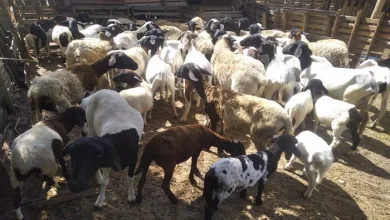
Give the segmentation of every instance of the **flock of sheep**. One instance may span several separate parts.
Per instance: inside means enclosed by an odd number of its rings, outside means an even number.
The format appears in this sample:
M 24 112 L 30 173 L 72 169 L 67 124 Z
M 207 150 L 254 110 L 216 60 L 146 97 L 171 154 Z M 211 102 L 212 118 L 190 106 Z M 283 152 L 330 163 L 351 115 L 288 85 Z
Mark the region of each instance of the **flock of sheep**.
M 368 120 L 368 110 L 376 96 L 381 93 L 382 103 L 379 115 L 371 126 L 378 124 L 386 110 L 390 88 L 389 60 L 379 61 L 367 60 L 354 69 L 347 68 L 349 61 L 347 45 L 343 42 L 333 39 L 309 42 L 302 31 L 296 28 L 287 33 L 279 30 L 265 30 L 261 24 L 252 24 L 246 17 L 235 21 L 230 18 L 212 19 L 206 22 L 197 16 L 186 25 L 165 21 L 146 21 L 135 24 L 127 19 L 110 19 L 104 25 L 92 24 L 86 14 L 79 14 L 76 19 L 58 16 L 51 20 L 43 20 L 33 24 L 25 40 L 27 46 L 37 58 L 42 47 L 50 57 L 49 44 L 52 40 L 58 44 L 66 60 L 67 68 L 53 71 L 32 80 L 28 93 L 34 119 L 39 122 L 12 142 L 11 171 L 11 180 L 14 192 L 13 202 L 18 220 L 22 219 L 21 204 L 21 183 L 33 173 L 43 175 L 49 185 L 58 185 L 54 179 L 59 163 L 71 191 L 78 192 L 87 189 L 89 180 L 95 177 L 101 188 L 95 206 L 100 208 L 104 205 L 110 170 L 121 171 L 128 167 L 128 199 L 130 203 L 142 201 L 142 192 L 149 166 L 153 161 L 164 170 L 163 189 L 172 203 L 177 203 L 177 199 L 169 188 L 175 165 L 193 158 L 189 178 L 191 183 L 195 183 L 194 176 L 202 176 L 197 167 L 197 160 L 202 149 L 208 151 L 211 146 L 217 147 L 219 155 L 226 151 L 233 157 L 220 158 L 205 174 L 203 195 L 206 201 L 204 218 L 209 220 L 220 202 L 230 196 L 236 189 L 240 189 L 240 196 L 245 198 L 247 187 L 259 184 L 255 204 L 260 206 L 265 181 L 276 171 L 279 160 L 283 152 L 289 161 L 284 169 L 289 169 L 297 158 L 303 162 L 309 185 L 304 197 L 311 197 L 313 190 L 321 181 L 333 162 L 332 149 L 340 143 L 342 133 L 347 129 L 351 132 L 352 142 L 351 150 L 356 151 Z M 179 118 L 183 123 L 187 119 L 193 98 L 197 98 L 197 108 L 203 100 L 206 117 L 205 125 L 177 126 L 157 134 L 145 145 L 140 163 L 136 170 L 139 143 L 148 119 L 152 117 L 153 102 L 156 92 L 168 103 L 171 96 L 172 114 L 177 117 L 175 97 L 177 87 L 185 102 L 184 114 Z M 249 134 L 258 152 L 246 156 L 244 146 L 240 141 L 223 138 L 226 127 L 244 134 Z M 295 130 L 304 122 L 306 115 L 314 112 L 314 131 L 303 131 L 294 137 Z M 315 134 L 319 124 L 333 130 L 333 141 L 329 144 Z M 68 145 L 68 133 L 76 126 L 81 128 L 83 137 Z M 56 118 L 42 120 L 41 110 L 57 112 Z M 71 175 L 66 171 L 64 157 L 71 155 L 72 171 Z M 136 195 L 133 188 L 134 175 L 142 173 Z M 220 122 L 220 133 L 215 133 Z

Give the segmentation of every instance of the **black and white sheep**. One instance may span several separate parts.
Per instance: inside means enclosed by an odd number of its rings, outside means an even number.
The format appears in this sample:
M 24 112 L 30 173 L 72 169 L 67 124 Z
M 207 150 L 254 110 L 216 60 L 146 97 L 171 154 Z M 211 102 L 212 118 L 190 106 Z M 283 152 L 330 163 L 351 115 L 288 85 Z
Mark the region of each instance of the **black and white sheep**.
M 285 134 L 286 135 L 276 136 L 272 139 L 273 145 L 266 150 L 257 152 L 258 153 L 247 155 L 221 159 L 212 165 L 205 175 L 203 196 L 206 201 L 204 220 L 211 220 L 212 215 L 214 210 L 216 210 L 219 203 L 230 196 L 237 188 L 244 188 L 240 193 L 240 197 L 246 197 L 246 191 L 248 187 L 252 187 L 258 183 L 258 190 L 254 205 L 262 205 L 262 201 L 261 197 L 264 189 L 264 184 L 271 175 L 276 172 L 279 161 L 283 152 L 287 160 L 290 159 L 292 154 L 298 157 L 302 155 L 295 145 L 297 144 L 297 139 L 291 135 Z M 214 198 L 213 197 L 214 190 L 216 194 Z
M 136 175 L 142 172 L 142 176 L 139 182 L 136 200 L 138 202 L 142 202 L 142 191 L 150 164 L 155 161 L 157 165 L 163 168 L 164 172 L 164 177 L 162 185 L 161 185 L 165 193 L 173 204 L 177 204 L 178 200 L 170 190 L 170 182 L 176 165 L 185 161 L 192 157 L 192 163 L 189 177 L 191 184 L 196 184 L 194 177 L 194 174 L 201 177 L 201 175 L 197 167 L 197 160 L 202 150 L 208 150 L 213 146 L 226 151 L 230 153 L 232 156 L 245 155 L 245 149 L 243 144 L 237 140 L 231 141 L 221 136 L 202 125 L 196 124 L 197 125 L 178 126 L 168 129 L 154 136 L 144 147 L 144 149 L 140 164 L 135 173 Z
M 36 22 L 35 22 L 30 26 L 29 30 L 29 34 L 26 35 L 24 39 L 26 44 L 27 50 L 33 49 L 33 52 L 36 58 L 38 58 L 39 52 L 41 48 L 45 48 L 46 50 L 47 55 L 50 56 L 49 46 L 50 42 L 52 39 L 52 33 L 53 29 L 56 25 L 56 23 L 52 20 L 41 20 Z
M 86 112 L 81 108 L 77 107 L 73 107 L 68 109 L 54 118 L 40 122 L 16 138 L 12 143 L 11 147 L 12 151 L 11 158 L 11 182 L 13 189 L 13 205 L 16 210 L 17 219 L 23 219 L 23 215 L 20 206 L 22 197 L 21 196 L 21 183 L 33 174 L 43 175 L 48 185 L 54 185 L 58 188 L 58 185 L 54 178 L 58 168 L 58 163 L 61 165 L 64 176 L 68 181 L 70 177 L 66 169 L 64 160 L 62 156 L 63 149 L 69 139 L 68 134 L 72 129 L 73 127 L 77 126 L 83 129 L 82 131 L 86 133 Z
M 133 108 L 116 92 L 112 90 L 101 90 L 84 99 L 79 106 L 86 110 L 86 116 L 88 124 L 88 137 L 81 138 L 66 147 L 63 153 L 65 155 L 70 154 L 72 163 L 72 174 L 69 183 L 69 187 L 72 192 L 79 192 L 87 188 L 89 180 L 95 175 L 101 172 L 98 170 L 102 167 L 103 175 L 100 192 L 94 207 L 101 208 L 105 203 L 105 194 L 106 188 L 109 182 L 109 175 L 111 168 L 115 171 L 121 171 L 128 167 L 128 201 L 132 203 L 136 199 L 133 187 L 134 173 L 137 161 L 137 155 L 139 147 L 139 142 L 143 132 L 144 126 L 143 120 L 141 114 Z

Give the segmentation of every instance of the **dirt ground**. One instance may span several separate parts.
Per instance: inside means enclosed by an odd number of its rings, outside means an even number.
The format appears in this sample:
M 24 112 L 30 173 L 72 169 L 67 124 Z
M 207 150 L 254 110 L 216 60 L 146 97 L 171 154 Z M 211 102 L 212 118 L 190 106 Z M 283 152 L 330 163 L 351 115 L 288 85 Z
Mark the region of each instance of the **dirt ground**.
M 343 156 L 350 148 L 350 135 L 345 132 L 346 141 L 334 150 L 335 162 L 327 174 L 322 184 L 318 185 L 311 199 L 304 199 L 303 194 L 307 186 L 306 177 L 302 176 L 302 166 L 299 162 L 294 165 L 295 171 L 289 172 L 282 170 L 287 161 L 282 157 L 276 173 L 271 176 L 266 184 L 263 196 L 263 205 L 259 207 L 252 205 L 257 191 L 255 187 L 248 190 L 248 199 L 240 199 L 237 192 L 220 204 L 219 210 L 215 212 L 214 219 L 232 220 L 237 219 L 349 219 L 353 220 L 368 219 L 390 219 L 390 114 L 389 109 L 376 129 L 367 129 L 356 154 L 348 156 Z M 22 211 L 27 219 L 145 219 L 149 220 L 160 219 L 203 219 L 204 200 L 202 196 L 203 180 L 196 178 L 197 186 L 192 186 L 188 179 L 191 159 L 177 166 L 171 184 L 171 189 L 180 201 L 177 205 L 172 205 L 160 186 L 162 182 L 163 174 L 162 169 L 153 164 L 149 170 L 144 191 L 143 203 L 139 205 L 128 205 L 127 200 L 126 172 L 119 173 L 111 171 L 110 180 L 106 194 L 106 205 L 100 210 L 93 209 L 97 194 L 90 196 L 41 208 L 33 208 L 37 200 L 56 200 L 52 191 L 47 194 L 42 186 L 43 178 L 31 178 L 25 182 L 22 189 L 23 203 Z M 145 128 L 142 140 L 142 144 L 148 141 L 158 132 L 162 131 L 168 127 L 182 125 L 179 120 L 172 117 L 171 105 L 165 106 L 161 100 L 156 100 L 152 119 Z M 31 123 L 31 114 L 26 97 L 26 91 L 20 91 L 16 103 L 20 115 L 13 120 L 15 124 L 20 116 L 16 130 L 21 133 L 28 129 Z M 203 151 L 199 157 L 198 166 L 203 176 L 213 163 L 218 160 L 218 156 Z M 51 60 L 43 59 L 40 66 L 30 68 L 42 74 L 48 70 L 52 70 L 64 66 L 61 59 Z M 205 119 L 202 107 L 197 108 L 193 104 L 187 124 L 202 123 Z M 15 217 L 10 199 L 7 199 L 1 214 L 0 208 L 0 219 L 14 219 Z M 248 137 L 228 131 L 228 138 L 238 138 L 246 141 L 247 153 L 255 152 L 255 148 Z M 329 144 L 331 141 L 330 132 L 320 128 L 320 134 Z M 378 97 L 370 113 L 372 117 L 377 115 L 380 102 Z M 183 112 L 182 98 L 177 98 L 176 105 L 179 115 Z M 58 191 L 59 196 L 70 193 L 66 186 Z M 99 192 L 99 186 L 94 185 L 94 191 Z M 10 145 L 15 135 L 6 142 Z M 77 132 L 73 132 L 71 136 L 77 138 Z M 66 163 L 70 171 L 69 157 Z M 139 177 L 138 176 L 135 183 L 135 190 Z M 58 177 L 62 176 L 59 168 Z M 141 148 L 139 156 L 143 153 Z M 216 148 L 211 150 L 216 153 Z

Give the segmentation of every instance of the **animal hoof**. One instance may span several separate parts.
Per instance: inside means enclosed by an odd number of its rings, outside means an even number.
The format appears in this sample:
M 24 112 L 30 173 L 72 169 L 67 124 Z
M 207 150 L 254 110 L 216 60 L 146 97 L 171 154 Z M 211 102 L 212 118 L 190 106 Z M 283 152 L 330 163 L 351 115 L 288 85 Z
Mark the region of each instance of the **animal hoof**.
M 134 196 L 128 196 L 128 199 L 127 199 L 130 204 L 131 202 L 131 204 L 135 202 L 136 201 L 136 197 Z
M 304 195 L 304 199 L 305 198 L 309 199 L 311 196 L 311 194 L 307 193 L 305 193 Z

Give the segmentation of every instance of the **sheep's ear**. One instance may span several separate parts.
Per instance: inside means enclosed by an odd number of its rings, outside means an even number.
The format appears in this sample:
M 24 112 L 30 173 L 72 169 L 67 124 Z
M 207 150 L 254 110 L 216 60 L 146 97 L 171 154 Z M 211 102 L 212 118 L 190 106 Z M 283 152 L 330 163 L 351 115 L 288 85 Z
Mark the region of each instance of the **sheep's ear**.
M 113 56 L 112 54 L 108 62 L 108 66 L 110 66 L 111 67 L 115 65 L 116 62 L 116 58 L 114 53 Z
M 105 146 L 104 144 L 104 152 L 105 156 L 109 158 L 112 163 L 112 164 L 118 171 L 122 171 L 121 162 L 119 157 L 114 149 L 111 145 L 106 144 Z
M 306 91 L 311 89 L 311 85 L 309 84 L 300 91 L 303 91 L 301 92 Z
M 325 88 L 323 84 L 321 84 L 321 89 L 324 94 L 329 94 L 329 91 Z
M 189 71 L 189 78 L 193 81 L 197 82 L 199 80 L 194 74 L 192 71 Z

